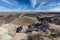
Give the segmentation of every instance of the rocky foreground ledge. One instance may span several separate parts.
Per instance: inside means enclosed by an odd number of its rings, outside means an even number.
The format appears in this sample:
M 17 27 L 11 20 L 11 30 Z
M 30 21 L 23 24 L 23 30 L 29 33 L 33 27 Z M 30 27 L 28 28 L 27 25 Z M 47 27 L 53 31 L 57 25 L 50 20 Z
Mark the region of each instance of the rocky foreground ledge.
M 7 24 L 9 23 L 5 24 L 2 24 L 0 27 L 0 40 L 56 40 L 56 39 L 60 40 L 60 37 L 53 38 L 53 37 L 48 34 L 45 33 L 41 31 L 33 31 L 29 33 L 19 32 L 18 34 L 16 31 L 17 27 L 22 26 L 20 25 L 16 25 L 11 23 Z M 27 30 L 26 29 L 25 25 L 23 30 Z M 57 26 L 56 24 L 55 26 Z
M 41 31 L 41 30 L 38 29 L 38 31 L 34 29 L 35 31 L 30 30 L 29 32 L 25 32 L 30 29 L 28 29 L 28 25 L 35 23 L 40 23 L 37 19 L 34 14 L 30 14 L 28 17 L 28 15 L 24 15 L 24 16 L 19 14 L 15 15 L 17 14 L 13 15 L 9 15 L 3 16 L 5 15 L 0 15 L 0 40 L 60 40 L 60 36 L 56 37 L 53 37 L 46 33 Z M 57 30 L 57 33 L 60 33 L 60 25 L 55 25 L 54 23 L 50 23 L 49 26 L 51 28 Z M 17 30 L 16 32 L 17 28 L 19 28 L 19 29 L 18 33 Z M 22 27 L 22 28 L 19 27 L 23 26 Z M 33 16 L 32 17 L 32 15 L 33 15 Z M 32 28 L 33 28 L 33 27 L 32 26 Z

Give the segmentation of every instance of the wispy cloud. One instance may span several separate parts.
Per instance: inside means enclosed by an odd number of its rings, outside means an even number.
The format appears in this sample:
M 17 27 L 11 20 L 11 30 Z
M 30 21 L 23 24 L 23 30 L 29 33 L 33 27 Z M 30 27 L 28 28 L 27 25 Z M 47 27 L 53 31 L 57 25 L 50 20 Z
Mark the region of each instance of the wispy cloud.
M 37 0 L 30 0 L 31 2 L 32 7 L 34 8 L 36 4 Z
M 5 11 L 11 10 L 5 7 L 1 6 L 0 6 L 0 12 Z
M 31 4 L 33 8 L 38 4 L 40 6 L 37 6 L 37 9 L 39 9 L 50 0 L 30 0 L 31 2 Z
M 0 12 L 18 12 L 29 11 L 27 7 L 25 6 L 21 6 L 17 8 L 13 9 L 8 8 L 3 6 L 0 6 Z
M 60 12 L 60 7 L 54 7 L 54 8 L 47 10 L 50 12 Z
M 4 2 L 4 3 L 11 4 L 13 3 L 9 2 L 9 0 L 0 0 Z
M 37 10 L 41 9 L 44 5 L 45 3 L 46 5 L 47 1 L 43 2 L 41 2 L 37 8 Z
M 42 2 L 41 2 L 37 8 L 38 11 L 60 11 L 60 2 L 57 2 L 53 1 L 55 2 L 44 1 Z M 46 5 L 45 6 L 45 4 L 46 4 Z
M 26 10 L 24 11 L 28 11 L 29 10 L 27 6 L 25 5 L 27 4 L 21 5 L 19 4 L 17 0 L 2 0 L 0 1 L 1 3 L 0 8 L 0 12 L 3 12 L 1 11 L 6 12 L 15 12 L 13 11 L 18 12 L 20 12 Z M 5 4 L 4 5 L 4 3 L 5 3 Z
M 47 10 L 47 11 L 52 12 L 60 12 L 60 3 L 58 2 L 59 3 L 55 2 L 54 2 L 53 3 L 49 3 L 47 6 L 46 4 L 46 8 L 50 8 L 48 9 Z
M 22 5 L 22 3 L 20 5 L 19 0 L 1 0 L 2 1 L 1 4 L 2 4 L 2 6 L 0 5 L 0 11 L 4 11 L 5 10 L 5 11 L 11 11 L 12 10 L 12 11 L 29 11 L 30 10 L 30 11 L 60 11 L 60 2 L 52 1 L 52 0 L 30 0 L 31 3 L 31 5 L 29 6 L 23 2 L 24 0 L 22 1 L 24 4 Z M 26 0 L 25 0 L 26 1 Z M 4 3 L 5 3 L 5 4 Z M 4 4 L 4 5 L 3 5 Z M 32 6 L 32 7 L 31 7 Z
M 12 5 L 18 7 L 20 7 L 19 3 L 14 0 L 10 0 L 13 2 L 11 2 L 8 0 L 0 0 L 3 2 L 7 4 Z

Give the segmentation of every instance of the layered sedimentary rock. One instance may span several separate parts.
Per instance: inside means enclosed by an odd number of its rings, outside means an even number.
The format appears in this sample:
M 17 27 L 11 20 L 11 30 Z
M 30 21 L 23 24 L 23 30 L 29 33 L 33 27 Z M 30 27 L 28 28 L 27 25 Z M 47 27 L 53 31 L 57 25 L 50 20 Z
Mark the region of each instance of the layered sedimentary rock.
M 39 21 L 34 17 L 23 16 L 11 22 L 15 24 L 27 26 L 31 24 L 36 23 Z

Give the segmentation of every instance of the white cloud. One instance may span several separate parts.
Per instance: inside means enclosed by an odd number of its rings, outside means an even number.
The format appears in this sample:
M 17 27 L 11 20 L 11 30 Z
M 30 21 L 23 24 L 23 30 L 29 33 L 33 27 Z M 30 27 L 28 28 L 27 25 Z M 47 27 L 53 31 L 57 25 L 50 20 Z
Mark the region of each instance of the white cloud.
M 53 3 L 52 2 L 50 3 L 46 6 L 47 8 L 49 8 L 49 9 L 47 9 L 46 11 L 49 11 L 49 12 L 60 12 L 60 3 L 59 2 L 57 3 L 57 2 L 53 2 Z M 47 6 L 48 6 L 48 7 Z M 50 7 L 50 8 L 49 8 Z
M 40 3 L 40 4 L 37 8 L 37 10 L 41 8 L 42 6 L 43 8 L 43 5 L 47 3 L 47 1 L 45 2 L 46 1 Z
M 0 0 L 8 4 L 12 4 L 13 3 L 9 2 L 9 0 Z
M 46 5 L 47 6 L 51 6 L 49 7 L 56 6 L 60 6 L 60 2 L 56 3 L 58 2 L 51 2 Z
M 60 12 L 60 7 L 55 7 L 53 8 L 46 11 L 55 12 Z
M 20 7 L 19 3 L 12 0 L 13 2 L 8 1 L 10 0 L 0 0 L 3 2 L 14 6 L 19 7 Z
M 36 8 L 39 9 L 44 5 L 44 4 L 48 2 L 47 0 L 30 0 L 31 2 L 31 4 L 33 8 L 38 4 L 40 5 Z
M 37 0 L 30 0 L 31 2 L 32 7 L 34 8 L 36 4 Z
M 3 12 L 11 10 L 7 8 L 5 8 L 7 7 L 0 6 L 0 12 Z
M 46 12 L 51 11 L 54 12 L 52 11 L 56 12 L 54 11 L 59 12 L 60 12 L 60 3 L 58 2 L 52 2 L 46 1 L 42 1 L 38 7 L 37 6 L 37 10 L 42 11 L 46 11 Z M 44 5 L 45 4 L 47 5 Z M 43 8 L 45 9 L 42 9 Z
M 8 8 L 1 6 L 0 7 L 0 12 L 2 10 L 6 10 Z
M 16 12 L 20 10 L 18 9 L 9 9 L 3 6 L 0 6 L 0 12 L 11 12 L 15 11 Z
M 25 10 L 26 11 L 28 11 L 26 6 L 21 6 L 18 8 L 14 9 L 10 9 L 6 7 L 2 6 L 0 6 L 0 12 L 21 12 Z

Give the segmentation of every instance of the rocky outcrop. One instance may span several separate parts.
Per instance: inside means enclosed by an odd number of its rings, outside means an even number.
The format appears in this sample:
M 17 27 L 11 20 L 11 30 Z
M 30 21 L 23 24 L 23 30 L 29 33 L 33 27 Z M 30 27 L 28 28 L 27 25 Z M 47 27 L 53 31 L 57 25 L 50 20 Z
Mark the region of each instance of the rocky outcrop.
M 54 29 L 56 33 L 60 34 L 60 25 L 57 25 L 49 23 L 49 25 L 50 29 Z
M 28 36 L 28 40 L 53 40 L 53 38 L 46 35 L 46 34 L 39 32 L 34 31 Z
M 11 40 L 12 36 L 8 35 L 8 30 L 6 28 L 0 27 L 0 40 Z
M 18 33 L 11 39 L 14 40 L 27 40 L 27 37 L 28 35 L 24 33 Z
M 36 23 L 39 21 L 34 17 L 22 16 L 24 17 L 21 17 L 11 22 L 18 25 L 22 25 L 27 26 L 31 24 Z
M 5 24 L 2 24 L 1 27 L 6 28 L 8 30 L 8 34 L 12 36 L 14 36 L 16 34 L 16 30 L 18 26 L 19 25 L 11 24 L 13 23 L 9 23 Z

